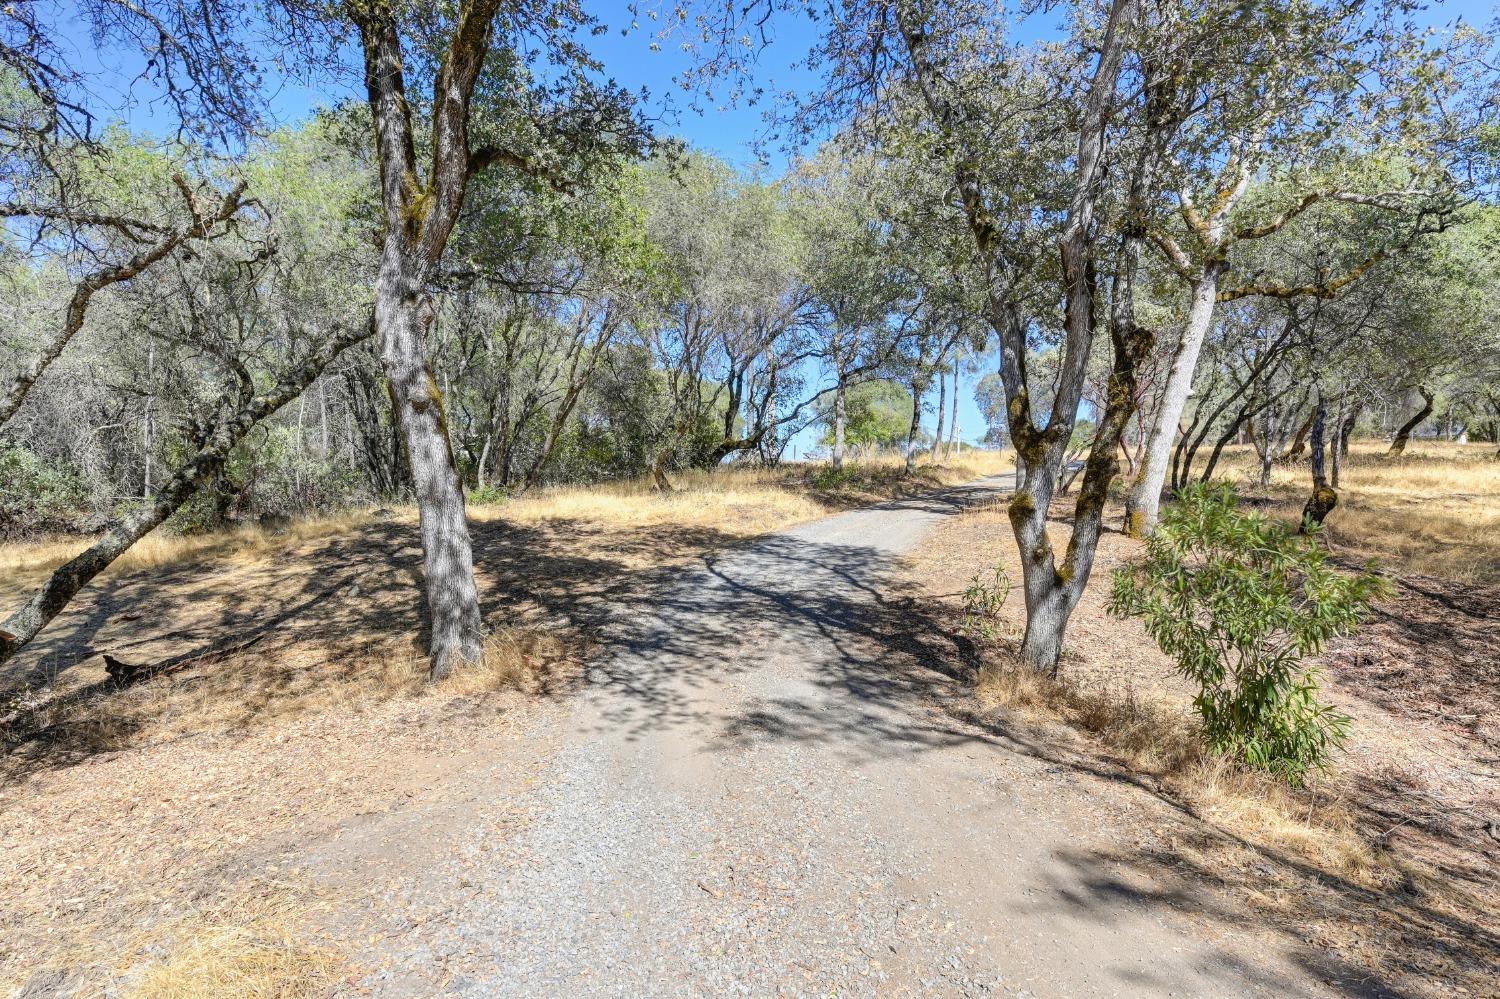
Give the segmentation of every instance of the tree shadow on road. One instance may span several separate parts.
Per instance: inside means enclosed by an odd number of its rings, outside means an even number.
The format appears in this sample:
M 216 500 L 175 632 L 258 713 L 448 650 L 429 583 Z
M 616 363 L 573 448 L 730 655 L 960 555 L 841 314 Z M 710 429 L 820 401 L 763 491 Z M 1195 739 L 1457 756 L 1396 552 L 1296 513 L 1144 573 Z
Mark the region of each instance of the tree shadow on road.
M 349 533 L 296 546 L 271 558 L 204 560 L 110 575 L 88 590 L 15 662 L 0 691 L 1 782 L 12 782 L 131 746 L 206 730 L 234 736 L 275 718 L 328 706 L 332 699 L 372 702 L 421 692 L 428 630 L 417 527 L 401 521 L 372 521 Z M 590 523 L 556 520 L 534 525 L 492 520 L 473 524 L 473 544 L 485 616 L 490 628 L 559 638 L 564 662 L 543 664 L 531 693 L 556 696 L 577 686 L 577 658 L 590 635 L 607 622 L 620 600 L 645 599 L 669 572 L 642 572 L 638 567 L 649 560 L 677 562 L 739 540 L 711 528 L 652 526 L 607 532 Z M 150 679 L 125 686 L 105 674 L 103 655 L 143 668 Z
M 1434 885 L 1407 881 L 1380 889 L 1282 850 L 1256 843 L 1203 815 L 1156 783 L 1074 743 L 1058 743 L 1024 721 L 976 712 L 970 686 L 982 661 L 980 650 L 958 633 L 952 609 L 921 599 L 903 579 L 902 562 L 873 544 L 824 543 L 782 535 L 711 557 L 692 571 L 649 582 L 634 593 L 635 615 L 610 622 L 603 655 L 589 666 L 589 683 L 601 689 L 601 726 L 633 738 L 668 729 L 700 730 L 716 752 L 730 753 L 768 741 L 820 746 L 854 765 L 965 745 L 994 746 L 1043 764 L 1065 782 L 1099 781 L 1136 798 L 1161 828 L 1148 845 L 1099 851 L 1074 850 L 1056 856 L 1068 874 L 1037 894 L 1053 906 L 1107 927 L 1126 898 L 1134 906 L 1174 913 L 1190 912 L 1225 935 L 1270 935 L 1308 975 L 1342 996 L 1396 996 L 1440 994 L 1412 982 L 1462 982 L 1479 995 L 1497 979 L 1500 938 L 1474 896 L 1447 898 Z M 746 683 L 779 655 L 809 664 L 786 693 L 759 689 L 726 720 L 703 689 L 714 683 Z M 1277 989 L 1266 968 L 1235 966 L 1242 959 L 1216 951 L 1224 966 L 1201 971 Z M 1139 979 L 1121 985 L 1148 992 L 1170 988 L 1170 982 Z M 1469 869 L 1458 883 L 1477 888 L 1477 873 Z

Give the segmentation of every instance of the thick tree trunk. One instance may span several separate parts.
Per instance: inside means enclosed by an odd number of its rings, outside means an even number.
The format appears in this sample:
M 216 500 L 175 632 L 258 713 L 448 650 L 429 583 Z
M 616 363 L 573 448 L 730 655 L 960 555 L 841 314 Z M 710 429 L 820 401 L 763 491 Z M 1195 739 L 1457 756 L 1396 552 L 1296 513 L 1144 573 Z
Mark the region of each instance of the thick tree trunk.
M 433 679 L 447 676 L 460 661 L 477 661 L 481 656 L 483 635 L 463 493 L 451 451 L 441 397 L 426 360 L 422 339 L 433 313 L 432 302 L 420 282 L 406 273 L 406 264 L 389 245 L 376 286 L 376 328 L 381 341 L 382 362 L 391 392 L 406 457 L 409 463 L 421 527 L 424 572 L 431 631 L 429 651 Z
M 1427 390 L 1425 386 L 1417 386 L 1416 390 L 1423 400 L 1423 406 L 1416 414 L 1399 428 L 1394 437 L 1388 453 L 1392 455 L 1399 455 L 1403 454 L 1411 434 L 1418 426 L 1430 416 L 1434 407 L 1434 394 Z
M 1088 460 L 1067 551 L 1059 562 L 1046 532 L 1048 509 L 1083 393 L 1089 355 L 1096 331 L 1098 222 L 1108 138 L 1129 28 L 1136 16 L 1136 0 L 1113 0 L 1079 120 L 1073 184 L 1066 225 L 1058 241 L 1063 295 L 1063 342 L 1050 412 L 1045 426 L 1038 427 L 1031 417 L 1031 388 L 1025 376 L 1026 328 L 1012 287 L 996 270 L 988 289 L 990 322 L 1001 341 L 1001 377 L 1004 382 L 1012 437 L 1026 470 L 1022 485 L 1007 508 L 1020 556 L 1027 617 L 1021 655 L 1034 670 L 1056 671 L 1066 625 L 1090 574 L 1102 520 L 1103 500 L 1119 463 L 1114 451 L 1134 402 L 1135 372 L 1152 336 L 1132 322 L 1110 324 L 1115 356 L 1106 405 Z M 938 70 L 926 53 L 926 29 L 904 5 L 898 5 L 895 17 L 910 54 L 922 96 L 941 126 L 952 120 L 943 90 L 937 86 Z M 992 264 L 998 238 L 984 210 L 984 194 L 980 181 L 959 164 L 955 177 L 977 251 Z M 1124 235 L 1126 264 L 1118 272 L 1115 302 L 1128 301 L 1142 233 L 1133 228 Z M 1141 203 L 1139 188 L 1149 170 L 1149 150 L 1132 179 L 1132 199 Z
M 482 651 L 482 626 L 461 485 L 452 454 L 441 397 L 426 357 L 424 340 L 435 315 L 427 282 L 443 255 L 462 208 L 469 177 L 501 154 L 470 151 L 468 129 L 471 97 L 489 50 L 499 0 L 469 0 L 458 7 L 457 19 L 432 79 L 429 158 L 424 175 L 418 164 L 411 106 L 407 99 L 401 27 L 394 9 L 384 4 L 361 5 L 353 12 L 364 54 L 367 97 L 374 127 L 384 226 L 380 269 L 376 283 L 376 326 L 383 363 L 419 510 L 431 634 L 429 652 L 433 679 L 443 678 L 462 660 L 478 660 Z
M 1126 532 L 1133 537 L 1143 537 L 1154 531 L 1159 515 L 1160 500 L 1180 422 L 1188 399 L 1201 350 L 1212 322 L 1221 267 L 1215 265 L 1207 268 L 1202 276 L 1192 283 L 1189 313 L 1183 335 L 1174 353 L 1161 400 L 1151 426 L 1140 471 L 1126 504 Z

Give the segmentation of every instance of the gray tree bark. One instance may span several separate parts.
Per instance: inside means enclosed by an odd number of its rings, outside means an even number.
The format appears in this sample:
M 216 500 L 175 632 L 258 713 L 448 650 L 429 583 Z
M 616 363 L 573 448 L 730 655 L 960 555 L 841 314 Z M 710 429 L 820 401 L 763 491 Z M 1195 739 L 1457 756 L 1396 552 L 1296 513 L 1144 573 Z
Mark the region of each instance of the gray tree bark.
M 458 218 L 470 176 L 487 165 L 516 159 L 502 150 L 471 151 L 468 146 L 469 102 L 489 49 L 499 0 L 476 0 L 462 5 L 433 82 L 431 154 L 424 178 L 419 175 L 411 110 L 405 95 L 405 76 L 398 22 L 392 9 L 381 4 L 362 8 L 355 16 L 364 52 L 367 97 L 375 127 L 384 221 L 383 245 L 375 292 L 375 323 L 401 441 L 410 468 L 421 526 L 426 597 L 431 629 L 429 651 L 432 679 L 442 679 L 460 662 L 478 660 L 482 651 L 482 625 L 461 484 L 451 450 L 442 398 L 426 356 L 425 338 L 436 314 L 428 285 Z
M 1307 532 L 1309 525 L 1321 525 L 1338 502 L 1338 493 L 1329 483 L 1326 472 L 1326 457 L 1325 434 L 1327 406 L 1326 399 L 1320 385 L 1315 390 L 1316 401 L 1310 429 L 1312 493 L 1304 508 L 1302 516 L 1302 532 Z
M 1388 453 L 1392 455 L 1399 455 L 1403 454 L 1411 434 L 1424 421 L 1431 415 L 1434 407 L 1434 394 L 1424 386 L 1417 386 L 1416 390 L 1423 400 L 1423 406 L 1397 430 Z
M 913 410 L 908 432 L 908 436 L 905 452 L 905 474 L 910 475 L 915 472 L 916 464 L 916 440 L 920 429 L 921 407 L 921 401 L 926 389 L 926 383 L 922 377 L 913 377 L 911 387 Z
M 1126 504 L 1126 530 L 1132 537 L 1143 537 L 1154 530 L 1159 516 L 1160 499 L 1165 483 L 1172 450 L 1191 390 L 1194 375 L 1202 347 L 1212 323 L 1219 279 L 1223 267 L 1216 263 L 1207 267 L 1191 286 L 1190 308 L 1184 332 L 1173 355 L 1161 401 L 1150 428 L 1141 467 Z
M 838 381 L 835 392 L 834 407 L 834 440 L 832 454 L 832 467 L 835 472 L 842 471 L 845 456 L 846 406 L 846 386 L 842 375 Z

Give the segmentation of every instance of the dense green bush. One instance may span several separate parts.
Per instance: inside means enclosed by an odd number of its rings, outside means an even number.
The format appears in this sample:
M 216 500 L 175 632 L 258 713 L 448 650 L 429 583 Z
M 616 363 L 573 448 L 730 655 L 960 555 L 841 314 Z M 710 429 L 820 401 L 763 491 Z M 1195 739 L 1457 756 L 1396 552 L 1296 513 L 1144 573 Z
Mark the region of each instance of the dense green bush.
M 0 539 L 13 539 L 41 531 L 56 530 L 68 527 L 86 502 L 86 487 L 72 470 L 45 461 L 19 443 L 0 440 Z
M 1331 567 L 1316 534 L 1300 535 L 1291 527 L 1262 516 L 1241 513 L 1234 489 L 1226 484 L 1191 486 L 1164 514 L 1143 558 L 1115 573 L 1111 613 L 1139 617 L 1162 650 L 1176 659 L 1181 673 L 1199 686 L 1193 703 L 1202 718 L 1204 740 L 1214 749 L 1298 785 L 1346 740 L 1349 718 L 1318 699 L 1320 672 L 1304 663 L 1333 637 L 1351 632 L 1386 586 L 1372 571 L 1344 574 Z

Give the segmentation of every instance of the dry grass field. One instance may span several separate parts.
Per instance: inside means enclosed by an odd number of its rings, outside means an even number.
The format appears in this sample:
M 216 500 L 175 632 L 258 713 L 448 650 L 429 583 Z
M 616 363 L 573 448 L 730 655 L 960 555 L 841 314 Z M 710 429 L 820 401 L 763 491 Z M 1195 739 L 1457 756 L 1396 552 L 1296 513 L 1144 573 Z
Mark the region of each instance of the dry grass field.
M 525 750 L 521 741 L 577 682 L 607 607 L 640 599 L 662 573 L 714 550 L 842 508 L 1010 471 L 1009 456 L 978 452 L 906 479 L 897 461 L 863 462 L 836 479 L 817 466 L 680 475 L 666 496 L 639 482 L 537 492 L 470 511 L 491 640 L 485 662 L 435 689 L 423 682 L 415 513 L 402 508 L 298 522 L 280 535 L 249 529 L 204 536 L 150 538 L 92 585 L 21 660 L 26 676 L 1 690 L 0 877 L 9 894 L 0 917 L 0 983 L 88 995 L 317 997 L 339 989 L 352 972 L 321 914 L 369 900 L 333 899 L 298 866 L 299 844 L 339 839 L 365 815 L 424 801 L 439 815 L 467 790 L 438 775 L 482 771 Z M 1358 443 L 1325 537 L 1343 562 L 1379 558 L 1399 589 L 1357 636 L 1337 643 L 1325 657 L 1330 697 L 1357 719 L 1354 742 L 1332 771 L 1295 793 L 1206 756 L 1193 738 L 1185 686 L 1137 626 L 1104 615 L 1105 578 L 1137 545 L 1114 531 L 1102 540 L 1096 578 L 1073 622 L 1064 677 L 1043 681 L 1005 666 L 1022 608 L 1011 598 L 972 703 L 954 707 L 987 724 L 1035 733 L 1058 763 L 1136 783 L 1153 799 L 1134 851 L 1098 860 L 1198 889 L 1215 885 L 1225 900 L 1217 918 L 1272 926 L 1416 996 L 1485 994 L 1500 946 L 1497 770 L 1500 746 L 1500 467 L 1486 447 L 1414 443 L 1406 459 L 1385 461 L 1376 445 Z M 1004 507 L 997 505 L 948 519 L 924 545 L 911 567 L 936 615 L 959 627 L 959 595 L 973 575 L 1001 564 L 1019 578 Z M 8 605 L 84 544 L 79 538 L 0 547 L 0 605 Z M 1303 501 L 1305 467 L 1280 468 L 1268 493 L 1252 482 L 1248 455 L 1231 453 L 1223 469 L 1253 504 L 1295 518 Z M 108 682 L 100 661 L 103 653 L 162 667 L 158 676 L 122 689 Z M 1070 504 L 1056 507 L 1060 537 Z
M 1500 467 L 1491 447 L 1414 443 L 1405 459 L 1386 461 L 1376 443 L 1360 443 L 1343 478 L 1340 505 L 1329 518 L 1326 541 L 1345 565 L 1375 558 L 1397 587 L 1357 635 L 1336 642 L 1323 658 L 1326 696 L 1355 718 L 1354 740 L 1332 769 L 1298 792 L 1207 755 L 1194 737 L 1189 688 L 1136 622 L 1109 618 L 1104 607 L 1110 571 L 1132 557 L 1140 544 L 1112 530 L 1101 541 L 1094 581 L 1074 617 L 1062 676 L 1050 680 L 1016 668 L 1012 656 L 1024 619 L 1018 593 L 1002 609 L 1000 634 L 981 654 L 991 664 L 979 675 L 973 711 L 999 727 L 1027 726 L 1038 743 L 1056 747 L 1060 765 L 1113 773 L 1171 805 L 1142 831 L 1140 849 L 1098 861 L 1175 880 L 1185 887 L 1217 885 L 1227 900 L 1219 918 L 1257 920 L 1413 996 L 1491 995 L 1500 956 L 1500 657 Z M 961 594 L 974 574 L 991 574 L 997 563 L 1016 581 L 1020 572 L 1003 502 L 944 522 L 913 561 L 913 576 L 956 629 L 962 620 Z M 1223 475 L 1236 482 L 1246 502 L 1289 521 L 1298 518 L 1308 485 L 1306 465 L 1277 469 L 1270 491 L 1259 488 L 1249 454 L 1232 454 Z M 1070 503 L 1054 506 L 1056 544 L 1066 537 Z
M 1395 571 L 1491 585 L 1500 583 L 1500 465 L 1494 445 L 1486 443 L 1463 445 L 1434 441 L 1413 441 L 1402 458 L 1388 458 L 1385 442 L 1355 441 L 1342 475 L 1340 504 L 1327 520 L 1329 542 L 1358 557 L 1376 557 Z M 1295 518 L 1309 490 L 1307 465 L 1274 466 L 1269 497 L 1275 500 L 1277 511 Z M 1247 495 L 1261 494 L 1253 452 L 1248 447 L 1228 449 L 1215 477 L 1237 482 Z
M 334 837 L 359 816 L 436 793 L 433 776 L 516 755 L 518 731 L 573 686 L 605 608 L 634 594 L 656 574 L 716 549 L 839 509 L 1009 469 L 1006 456 L 974 453 L 907 479 L 896 461 L 862 462 L 831 484 L 809 465 L 774 472 L 729 470 L 676 477 L 674 492 L 660 496 L 643 483 L 541 491 L 471 510 L 480 585 L 492 634 L 485 661 L 435 688 L 424 683 L 415 513 L 407 508 L 309 520 L 274 535 L 252 527 L 207 536 L 151 536 L 91 585 L 18 661 L 22 674 L 0 689 L 0 841 L 0 882 L 8 887 L 0 918 L 0 995 L 22 985 L 81 996 L 323 996 L 342 975 L 338 948 L 305 933 L 327 901 L 284 857 L 294 845 Z M 64 538 L 0 547 L 0 607 L 13 605 L 50 570 L 86 545 L 86 539 Z M 102 653 L 161 668 L 153 678 L 120 689 L 103 672 Z

